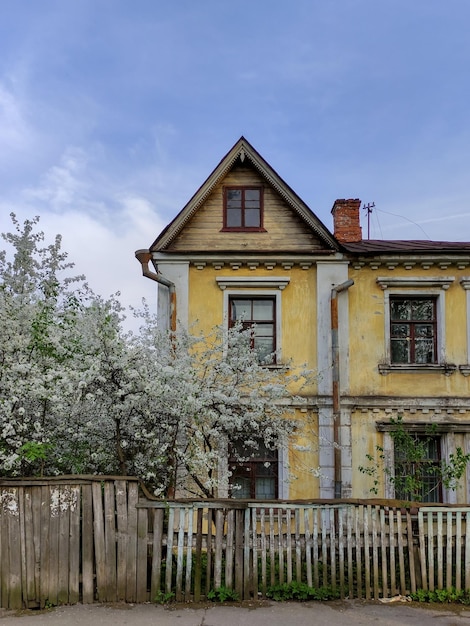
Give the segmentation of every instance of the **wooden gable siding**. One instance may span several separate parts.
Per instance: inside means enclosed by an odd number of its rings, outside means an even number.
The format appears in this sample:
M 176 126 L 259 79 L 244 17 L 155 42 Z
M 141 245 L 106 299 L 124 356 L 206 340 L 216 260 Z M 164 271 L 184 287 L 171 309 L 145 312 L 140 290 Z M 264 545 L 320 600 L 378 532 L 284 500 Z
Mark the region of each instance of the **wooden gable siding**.
M 288 252 L 307 253 L 326 248 L 322 242 L 285 202 L 274 189 L 269 186 L 256 171 L 248 167 L 238 167 L 234 168 L 214 190 L 203 205 L 166 250 L 176 252 L 215 251 L 276 252 Z M 262 185 L 264 189 L 264 227 L 267 232 L 221 232 L 223 224 L 223 188 L 228 185 Z

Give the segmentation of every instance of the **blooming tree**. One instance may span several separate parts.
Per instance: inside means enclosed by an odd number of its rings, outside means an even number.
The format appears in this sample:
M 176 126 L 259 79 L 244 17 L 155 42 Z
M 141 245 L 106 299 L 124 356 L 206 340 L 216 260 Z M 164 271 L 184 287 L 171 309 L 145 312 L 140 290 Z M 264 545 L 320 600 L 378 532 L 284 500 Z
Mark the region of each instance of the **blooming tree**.
M 72 267 L 61 247 L 60 236 L 50 245 L 44 245 L 44 234 L 36 231 L 37 218 L 20 225 L 12 215 L 15 232 L 2 235 L 13 252 L 11 259 L 6 250 L 0 252 L 0 469 L 2 476 L 41 474 L 96 473 L 139 476 L 156 494 L 171 495 L 182 492 L 211 498 L 228 485 L 227 453 L 230 442 L 242 440 L 247 457 L 262 443 L 269 448 L 277 447 L 294 432 L 293 400 L 289 390 L 294 379 L 285 369 L 262 367 L 250 346 L 250 329 L 216 329 L 208 336 L 162 331 L 145 305 L 136 314 L 142 323 L 139 333 L 125 333 L 122 327 L 123 310 L 116 296 L 105 300 L 92 292 L 82 277 L 66 277 Z M 307 373 L 294 378 L 305 380 Z

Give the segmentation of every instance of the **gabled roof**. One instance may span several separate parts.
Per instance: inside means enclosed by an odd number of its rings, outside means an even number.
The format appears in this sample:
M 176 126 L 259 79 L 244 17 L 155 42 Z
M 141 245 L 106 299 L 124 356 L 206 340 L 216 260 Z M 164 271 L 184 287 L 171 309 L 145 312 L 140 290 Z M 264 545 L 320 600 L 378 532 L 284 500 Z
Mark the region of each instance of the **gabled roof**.
M 298 215 L 325 244 L 325 246 L 333 250 L 340 250 L 340 245 L 331 233 L 309 208 L 252 146 L 246 139 L 242 136 L 222 159 L 213 171 L 181 211 L 160 234 L 151 246 L 150 251 L 165 250 L 181 232 L 185 226 L 203 204 L 213 190 L 225 177 L 239 158 L 242 162 L 248 160 L 266 181 L 284 200 L 291 209 Z

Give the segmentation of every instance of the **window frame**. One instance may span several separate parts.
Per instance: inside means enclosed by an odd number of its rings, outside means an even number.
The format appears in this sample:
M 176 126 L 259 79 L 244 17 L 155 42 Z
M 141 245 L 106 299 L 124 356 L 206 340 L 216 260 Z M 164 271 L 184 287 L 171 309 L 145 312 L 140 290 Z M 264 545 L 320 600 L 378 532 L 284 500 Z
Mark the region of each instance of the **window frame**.
M 414 295 L 398 295 L 394 294 L 389 297 L 390 349 L 390 361 L 391 365 L 428 365 L 437 364 L 439 360 L 437 345 L 437 296 L 422 295 L 418 296 Z M 392 317 L 392 306 L 394 302 L 417 301 L 428 302 L 432 304 L 432 319 L 409 318 L 411 319 L 396 319 Z M 415 329 L 420 325 L 432 326 L 432 348 L 433 360 L 422 362 L 417 360 L 417 350 L 419 338 Z M 408 332 L 405 340 L 409 342 L 409 361 L 393 361 L 393 345 L 394 341 L 400 341 L 400 337 L 394 337 L 392 330 L 393 325 L 402 325 L 408 327 Z
M 456 366 L 447 362 L 445 356 L 446 335 L 445 312 L 445 293 L 455 279 L 452 275 L 442 277 L 377 277 L 376 282 L 383 289 L 384 297 L 384 361 L 378 364 L 378 369 L 381 374 L 386 375 L 392 372 L 423 372 L 438 371 L 450 376 L 456 370 Z M 422 299 L 435 298 L 436 322 L 436 335 L 435 339 L 436 359 L 434 363 L 393 363 L 391 359 L 391 328 L 390 299 L 395 297 L 410 298 L 416 297 Z
M 393 453 L 393 470 L 395 476 L 399 465 L 404 465 L 411 474 L 415 474 L 418 466 L 428 465 L 436 468 L 442 464 L 443 456 L 443 439 L 441 435 L 437 434 L 428 434 L 424 432 L 408 431 L 408 434 L 420 444 L 434 441 L 436 446 L 437 454 L 437 458 L 428 457 L 422 461 L 413 462 L 406 459 L 399 459 L 392 437 Z M 430 490 L 426 491 L 423 490 L 421 502 L 426 503 L 439 503 L 443 502 L 443 486 L 441 481 L 431 472 L 427 473 L 425 469 L 422 476 L 423 486 L 428 481 L 435 484 Z M 394 484 L 395 499 L 410 500 L 416 500 L 411 493 L 397 491 L 396 487 Z M 430 496 L 427 499 L 426 495 Z
M 272 339 L 273 349 L 268 353 L 273 355 L 272 361 L 268 362 L 260 361 L 261 364 L 268 366 L 277 364 L 277 355 L 276 314 L 277 304 L 275 295 L 260 294 L 254 295 L 231 294 L 228 299 L 228 327 L 233 328 L 239 321 L 244 329 L 254 328 L 252 326 L 258 326 L 261 328 L 269 325 L 273 331 Z M 252 313 L 252 319 L 246 320 L 233 320 L 232 317 L 233 302 L 236 300 L 243 300 L 250 301 L 252 312 L 254 302 L 264 301 L 272 303 L 272 318 L 269 320 L 255 320 Z M 253 331 L 250 342 L 250 346 L 254 351 L 256 340 L 256 335 Z
M 275 448 L 271 450 L 267 450 L 270 454 L 258 457 L 254 455 L 242 461 L 237 457 L 232 455 L 230 451 L 231 447 L 229 444 L 228 459 L 228 465 L 230 474 L 229 481 L 229 489 L 230 497 L 237 499 L 236 490 L 234 491 L 232 487 L 235 478 L 241 474 L 250 479 L 250 483 L 249 487 L 250 495 L 246 498 L 238 498 L 261 501 L 266 500 L 275 500 L 279 499 L 279 489 L 280 467 L 281 454 L 279 448 Z M 265 463 L 270 463 L 269 468 L 273 471 L 268 477 L 274 479 L 274 494 L 272 498 L 263 498 L 257 497 L 256 492 L 257 480 L 267 477 L 256 473 L 262 467 L 266 469 Z
M 228 185 L 223 187 L 223 226 L 220 232 L 266 232 L 266 231 L 263 225 L 264 221 L 264 188 L 260 185 Z M 258 226 L 245 226 L 245 213 L 247 208 L 245 205 L 245 192 L 252 190 L 258 190 L 260 195 L 259 200 L 260 221 Z M 228 192 L 231 190 L 240 190 L 242 193 L 242 201 L 240 209 L 241 213 L 241 226 L 231 226 L 227 224 L 228 218 Z
M 271 364 L 266 364 L 266 367 L 282 367 L 282 326 L 281 319 L 282 303 L 281 294 L 286 284 L 288 284 L 289 278 L 283 278 L 278 289 L 267 289 L 269 288 L 256 289 L 257 285 L 263 287 L 263 283 L 255 279 L 251 283 L 249 278 L 243 279 L 233 279 L 240 282 L 238 284 L 242 285 L 246 284 L 253 285 L 253 288 L 236 288 L 238 289 L 228 288 L 231 282 L 229 277 L 221 277 L 216 280 L 223 291 L 223 317 L 226 327 L 229 328 L 230 316 L 230 299 L 232 296 L 239 297 L 254 298 L 271 297 L 275 298 L 275 334 L 276 340 L 275 363 Z M 269 279 L 271 285 L 277 280 L 275 276 Z
M 444 462 L 449 463 L 451 454 L 455 454 L 457 446 L 461 445 L 464 453 L 470 452 L 470 421 L 454 422 L 429 420 L 423 421 L 412 421 L 407 418 L 403 423 L 403 427 L 411 434 L 415 433 L 423 435 L 429 434 L 441 436 L 440 445 L 441 458 Z M 396 423 L 388 420 L 375 422 L 376 430 L 384 435 L 382 444 L 385 466 L 389 468 L 394 476 L 394 443 L 391 432 L 397 428 Z M 457 491 L 446 487 L 442 484 L 442 502 L 455 504 L 457 500 Z M 386 472 L 384 478 L 384 498 L 395 499 L 395 488 L 389 476 Z M 469 499 L 470 479 L 470 466 L 468 466 L 465 474 L 466 478 L 462 478 L 462 489 L 466 483 L 466 498 Z M 463 445 L 455 439 L 456 435 L 463 437 Z M 431 403 L 429 410 L 433 409 Z M 405 412 L 399 409 L 399 413 Z
M 465 290 L 466 304 L 466 335 L 467 339 L 466 346 L 467 354 L 466 359 L 466 363 L 459 366 L 460 372 L 465 376 L 470 376 L 470 277 L 467 276 L 460 279 L 460 283 L 461 287 Z

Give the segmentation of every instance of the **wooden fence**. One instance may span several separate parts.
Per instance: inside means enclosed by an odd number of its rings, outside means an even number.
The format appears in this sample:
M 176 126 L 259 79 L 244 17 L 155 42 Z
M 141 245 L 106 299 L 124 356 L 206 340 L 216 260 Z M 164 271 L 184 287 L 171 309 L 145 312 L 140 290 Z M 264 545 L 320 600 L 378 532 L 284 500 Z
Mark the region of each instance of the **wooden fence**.
M 342 597 L 375 598 L 411 593 L 417 589 L 470 588 L 470 508 L 420 507 L 414 511 L 366 501 L 280 502 L 263 503 L 234 500 L 165 502 L 151 499 L 141 492 L 138 481 L 132 478 L 62 477 L 58 479 L 0 481 L 0 606 L 4 608 L 39 607 L 58 604 L 124 601 L 133 602 L 155 601 L 172 597 L 180 601 L 197 601 L 205 597 L 209 590 L 224 586 L 235 590 L 245 599 L 263 597 L 270 586 L 285 582 L 300 581 L 314 587 L 333 587 Z

